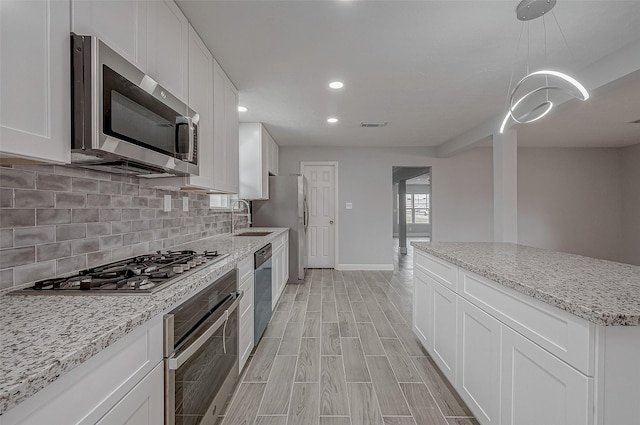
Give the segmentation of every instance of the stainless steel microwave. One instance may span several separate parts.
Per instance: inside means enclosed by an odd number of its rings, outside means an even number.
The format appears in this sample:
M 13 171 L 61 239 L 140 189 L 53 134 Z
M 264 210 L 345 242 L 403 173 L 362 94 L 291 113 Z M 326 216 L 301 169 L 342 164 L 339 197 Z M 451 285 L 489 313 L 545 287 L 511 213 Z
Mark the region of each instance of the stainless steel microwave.
M 109 172 L 136 175 L 143 177 L 160 177 L 176 175 L 198 175 L 198 114 L 148 76 L 122 57 L 96 37 L 71 33 L 72 89 L 72 164 Z

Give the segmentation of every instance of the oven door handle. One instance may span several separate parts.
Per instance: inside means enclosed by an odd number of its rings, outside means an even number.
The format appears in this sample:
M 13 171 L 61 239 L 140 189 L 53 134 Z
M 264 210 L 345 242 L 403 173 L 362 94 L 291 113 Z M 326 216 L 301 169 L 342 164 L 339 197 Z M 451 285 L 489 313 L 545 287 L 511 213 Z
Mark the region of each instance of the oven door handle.
M 173 355 L 168 358 L 168 366 L 170 370 L 176 370 L 192 357 L 191 356 L 208 341 L 219 328 L 225 324 L 228 319 L 230 313 L 232 313 L 238 306 L 240 301 L 244 295 L 244 291 L 238 291 L 238 296 L 225 310 L 224 314 L 212 325 L 195 341 L 184 350 L 177 355 Z

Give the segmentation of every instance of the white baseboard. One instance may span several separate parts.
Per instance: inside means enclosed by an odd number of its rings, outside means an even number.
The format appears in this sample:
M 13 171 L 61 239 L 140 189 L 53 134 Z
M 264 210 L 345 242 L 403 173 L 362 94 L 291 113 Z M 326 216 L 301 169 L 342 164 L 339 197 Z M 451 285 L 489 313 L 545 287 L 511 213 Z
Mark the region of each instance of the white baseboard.
M 339 264 L 336 266 L 336 270 L 347 271 L 393 271 L 394 269 L 393 264 Z

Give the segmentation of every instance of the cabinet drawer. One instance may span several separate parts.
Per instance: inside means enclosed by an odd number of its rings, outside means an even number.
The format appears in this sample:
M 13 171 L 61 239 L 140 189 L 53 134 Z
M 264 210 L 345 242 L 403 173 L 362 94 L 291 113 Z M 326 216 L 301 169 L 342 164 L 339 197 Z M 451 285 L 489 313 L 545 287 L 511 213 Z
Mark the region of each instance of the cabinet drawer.
M 460 270 L 460 287 L 459 294 L 488 313 L 561 359 L 568 363 L 589 376 L 593 376 L 593 355 L 594 349 L 592 336 L 595 330 L 594 325 L 569 313 L 548 305 L 542 302 L 467 271 Z
M 238 262 L 237 266 L 238 272 L 238 282 L 244 282 L 249 276 L 253 274 L 254 268 L 253 255 L 249 255 L 249 256 L 242 260 Z
M 423 253 L 415 249 L 414 254 L 415 268 L 420 270 L 424 273 L 436 280 L 456 293 L 457 283 L 457 266 L 451 264 L 444 261 Z

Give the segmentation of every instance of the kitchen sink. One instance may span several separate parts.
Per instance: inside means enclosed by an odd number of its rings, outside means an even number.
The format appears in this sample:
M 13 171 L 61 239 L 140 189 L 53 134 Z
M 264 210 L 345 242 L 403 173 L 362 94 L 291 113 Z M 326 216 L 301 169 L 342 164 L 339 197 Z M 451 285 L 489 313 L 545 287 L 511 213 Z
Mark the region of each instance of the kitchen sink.
M 262 236 L 266 236 L 272 233 L 273 232 L 256 231 L 254 232 L 246 232 L 238 234 L 233 235 L 236 236 L 255 236 L 253 237 Z

